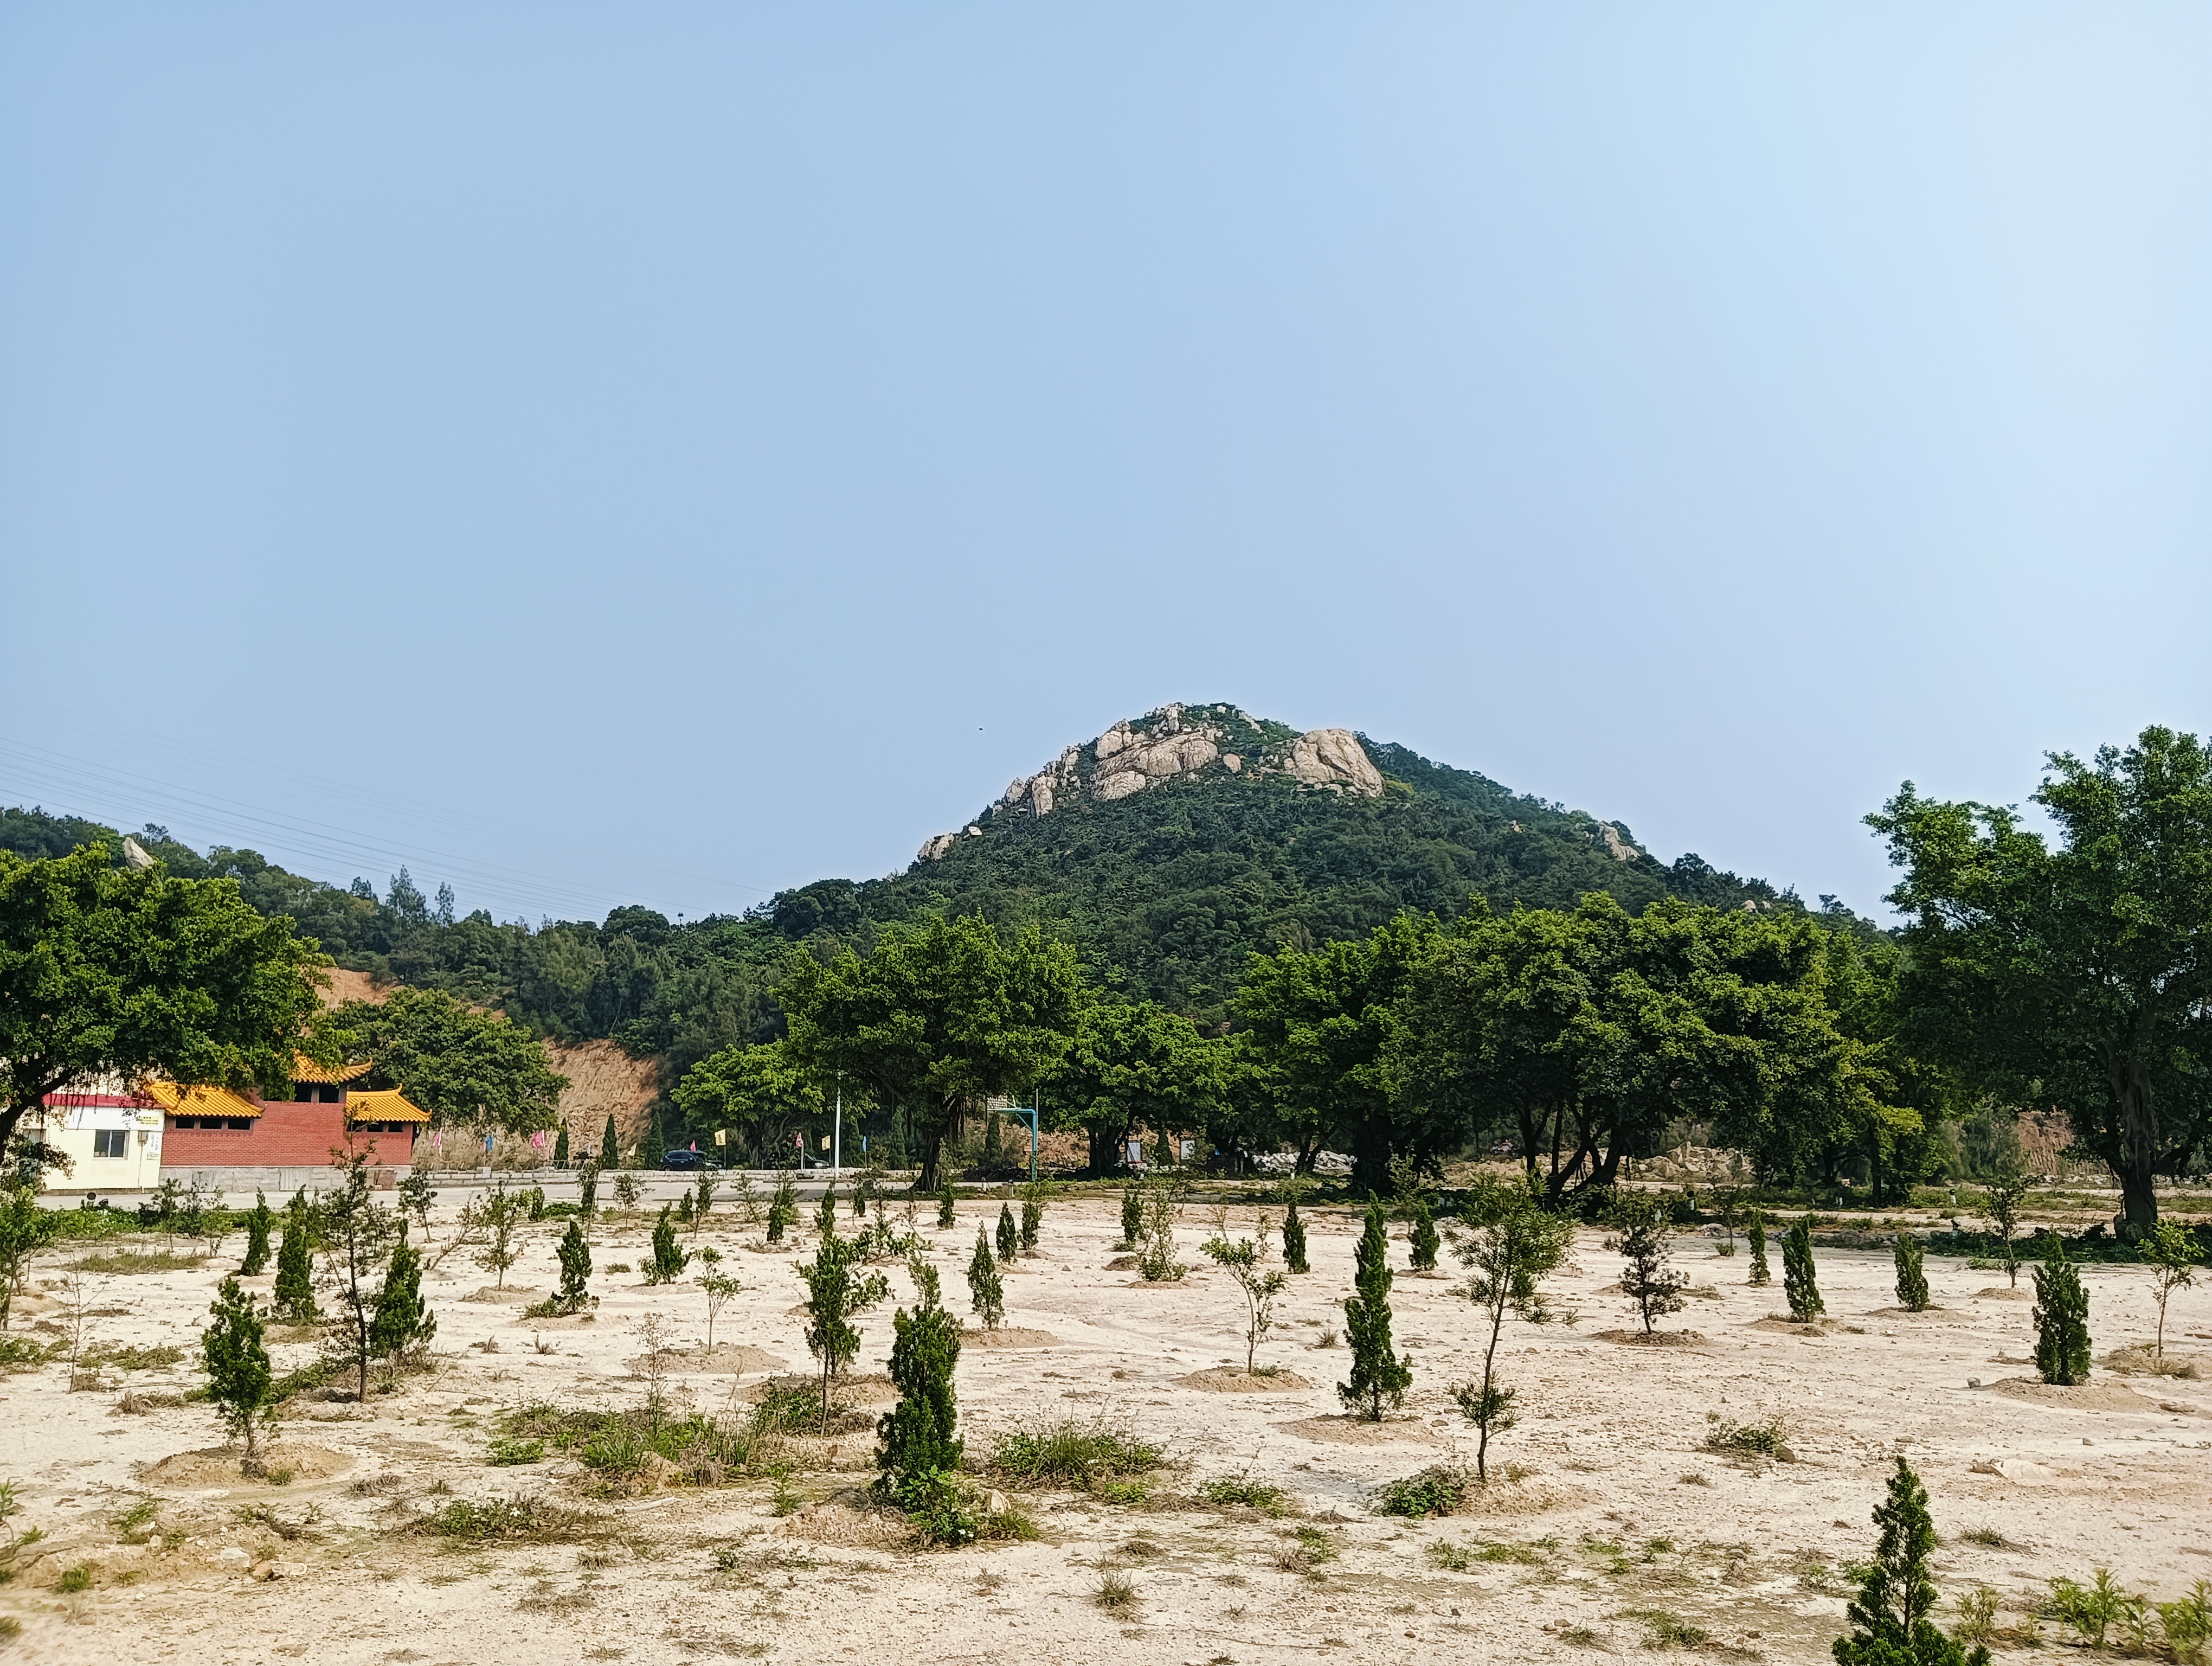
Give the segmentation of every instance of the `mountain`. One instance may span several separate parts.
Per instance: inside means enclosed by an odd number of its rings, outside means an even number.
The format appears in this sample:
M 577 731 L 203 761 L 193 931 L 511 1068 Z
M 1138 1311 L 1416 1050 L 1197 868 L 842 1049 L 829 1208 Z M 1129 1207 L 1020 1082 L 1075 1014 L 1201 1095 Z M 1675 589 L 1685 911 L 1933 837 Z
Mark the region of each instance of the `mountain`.
M 1019 779 L 962 828 L 932 839 L 902 873 L 870 881 L 826 879 L 785 892 L 749 914 L 674 924 L 653 909 L 621 907 L 599 922 L 498 923 L 483 911 L 457 917 L 449 891 L 428 898 L 403 868 L 381 895 L 366 879 L 343 888 L 289 873 L 252 851 L 216 846 L 202 855 L 151 824 L 134 836 L 179 875 L 234 878 L 257 909 L 290 916 L 342 966 L 389 980 L 448 989 L 565 1042 L 612 1037 L 635 1056 L 658 1060 L 664 1085 L 708 1052 L 779 1032 L 775 970 L 799 942 L 868 944 L 878 928 L 938 911 L 981 914 L 1005 927 L 1035 922 L 1074 943 L 1099 986 L 1218 1022 L 1251 952 L 1362 934 L 1403 907 L 1452 918 L 1479 892 L 1494 906 L 1570 906 L 1585 891 L 1608 891 L 1632 910 L 1668 895 L 1720 906 L 1796 909 L 1795 895 L 1713 869 L 1692 854 L 1665 865 L 1638 847 L 1631 830 L 1337 727 L 1302 733 L 1224 705 L 1188 705 L 1117 723 Z M 33 810 L 0 810 L 0 848 L 40 857 L 100 838 L 124 860 L 116 830 Z M 1830 922 L 1873 928 L 1832 907 Z
M 778 896 L 765 911 L 781 937 L 864 939 L 873 927 L 935 911 L 982 914 L 1002 925 L 1035 922 L 1075 942 L 1102 985 L 1210 1018 L 1218 1015 L 1251 951 L 1363 933 L 1403 908 L 1455 917 L 1478 892 L 1494 906 L 1569 906 L 1589 891 L 1608 891 L 1632 911 L 1668 895 L 1724 907 L 1799 907 L 1794 895 L 1715 870 L 1692 854 L 1666 865 L 1637 846 L 1630 829 L 1338 727 L 1301 733 L 1219 704 L 1170 706 L 1115 725 L 1019 778 L 963 828 L 933 837 L 903 873 L 870 881 L 823 880 Z

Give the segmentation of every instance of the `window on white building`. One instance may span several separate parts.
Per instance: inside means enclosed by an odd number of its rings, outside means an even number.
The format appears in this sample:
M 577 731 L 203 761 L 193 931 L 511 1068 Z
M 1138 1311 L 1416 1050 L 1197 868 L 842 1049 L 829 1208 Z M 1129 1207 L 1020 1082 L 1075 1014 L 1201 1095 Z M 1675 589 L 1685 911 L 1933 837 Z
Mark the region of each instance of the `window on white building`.
M 122 1129 L 94 1129 L 94 1154 L 95 1158 L 121 1158 L 125 1157 L 128 1131 Z

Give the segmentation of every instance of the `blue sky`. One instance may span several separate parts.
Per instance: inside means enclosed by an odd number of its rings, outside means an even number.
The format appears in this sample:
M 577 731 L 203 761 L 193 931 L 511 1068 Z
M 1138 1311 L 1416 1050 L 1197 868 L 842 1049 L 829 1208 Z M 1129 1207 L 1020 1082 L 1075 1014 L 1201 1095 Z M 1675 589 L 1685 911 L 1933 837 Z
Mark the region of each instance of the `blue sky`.
M 2212 13 L 2199 6 L 13 6 L 0 14 L 0 586 L 11 672 L 0 706 L 0 797 L 234 843 L 334 880 L 410 868 L 503 917 L 739 909 L 812 877 L 888 873 L 1064 745 L 1168 700 L 1226 700 L 1303 727 L 1343 724 L 1628 824 L 1643 842 L 1875 908 L 1888 870 L 1858 819 L 1907 777 L 1941 794 L 2023 799 L 2044 752 L 2207 722 L 2212 514 Z

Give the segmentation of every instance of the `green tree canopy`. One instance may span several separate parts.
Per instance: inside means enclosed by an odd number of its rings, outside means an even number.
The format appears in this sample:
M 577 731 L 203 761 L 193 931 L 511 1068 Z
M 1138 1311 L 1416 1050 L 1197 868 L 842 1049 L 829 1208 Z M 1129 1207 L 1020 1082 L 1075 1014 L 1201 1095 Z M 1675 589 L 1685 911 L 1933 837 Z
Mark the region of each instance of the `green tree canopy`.
M 158 1072 L 180 1081 L 276 1096 L 289 1094 L 295 1049 L 334 1055 L 319 1025 L 319 968 L 327 963 L 314 942 L 295 936 L 289 917 L 264 918 L 244 901 L 234 881 L 172 878 L 162 867 L 115 868 L 105 847 L 92 844 L 60 858 L 28 860 L 0 851 L 0 1151 L 45 1097 L 110 1075 L 131 1079 Z
M 958 1119 L 992 1096 L 1034 1085 L 1053 1069 L 1074 1040 L 1082 999 L 1081 979 L 1073 951 L 1030 927 L 1005 941 L 988 922 L 972 917 L 884 930 L 869 955 L 845 950 L 825 962 L 804 951 L 794 952 L 780 993 L 789 1023 L 788 1056 L 819 1085 L 840 1075 L 862 1086 L 877 1104 L 904 1116 L 910 1140 L 922 1149 L 921 1188 L 936 1189 L 940 1145 Z
M 444 992 L 402 987 L 381 1004 L 356 1000 L 340 1006 L 334 1017 L 352 1056 L 374 1062 L 373 1081 L 398 1088 L 440 1122 L 489 1123 L 516 1134 L 552 1128 L 567 1078 L 551 1070 L 540 1043 L 501 1014 L 473 1009 Z
M 2057 824 L 2054 846 L 2010 808 L 1923 799 L 1909 781 L 1869 824 L 1889 841 L 1892 860 L 1905 873 L 1889 900 L 1909 918 L 1903 1025 L 1917 1049 L 1954 1065 L 1972 1085 L 2016 1104 L 2051 1104 L 2066 1110 L 2078 1142 L 2100 1157 L 2120 1179 L 2128 1236 L 2139 1237 L 2157 1224 L 2153 1176 L 2181 1173 L 2212 1132 L 2212 958 L 2205 945 L 2212 910 L 2212 755 L 2196 737 L 2149 727 L 2127 750 L 2103 747 L 2087 764 L 2069 753 L 2051 754 L 2034 800 Z
M 1116 1165 L 1121 1144 L 1136 1127 L 1188 1128 L 1207 1124 L 1221 1107 L 1229 1061 L 1224 1043 L 1200 1035 L 1194 1021 L 1152 1002 L 1085 1004 L 1072 1049 L 1043 1083 L 1054 1127 L 1081 1128 L 1087 1139 L 1091 1169 L 1100 1174 Z
M 729 1048 L 701 1061 L 675 1086 L 671 1094 L 693 1137 L 710 1137 L 716 1128 L 732 1129 L 738 1143 L 761 1152 L 779 1152 L 787 1162 L 791 1132 L 827 1115 L 828 1106 L 820 1085 L 796 1064 L 786 1043 L 774 1042 Z
M 1342 1140 L 1354 1158 L 1354 1186 L 1378 1194 L 1390 1189 L 1389 1164 L 1393 1154 L 1431 1154 L 1442 1147 L 1445 1128 L 1434 1120 L 1411 1114 L 1395 1100 L 1384 1066 L 1384 1050 L 1396 1022 L 1395 1007 L 1413 967 L 1426 955 L 1439 932 L 1434 919 L 1407 913 L 1358 939 L 1310 950 L 1289 945 L 1273 955 L 1254 954 L 1232 1004 L 1242 1029 L 1238 1049 L 1255 1089 L 1274 1107 L 1279 1125 L 1300 1148 L 1300 1169 L 1308 1169 L 1322 1140 Z

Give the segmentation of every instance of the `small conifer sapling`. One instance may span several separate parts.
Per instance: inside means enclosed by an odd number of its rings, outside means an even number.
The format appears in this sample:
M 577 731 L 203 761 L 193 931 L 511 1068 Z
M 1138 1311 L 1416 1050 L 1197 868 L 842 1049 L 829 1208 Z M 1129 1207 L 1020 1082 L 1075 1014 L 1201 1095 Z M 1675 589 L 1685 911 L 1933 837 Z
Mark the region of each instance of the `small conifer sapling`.
M 1337 1386 L 1344 1403 L 1370 1423 L 1381 1421 L 1385 1402 L 1400 1405 L 1413 1377 L 1408 1365 L 1393 1352 L 1389 1293 L 1394 1276 L 1389 1266 L 1387 1233 L 1381 1201 L 1370 1195 L 1364 1230 L 1356 1250 L 1355 1294 L 1345 1300 L 1346 1339 L 1352 1353 L 1350 1380 Z
M 557 1249 L 559 1282 L 553 1301 L 556 1311 L 570 1314 L 582 1309 L 588 1298 L 587 1282 L 592 1268 L 592 1258 L 580 1217 L 571 1218 Z
M 1607 1243 L 1623 1256 L 1625 1265 L 1618 1286 L 1640 1319 L 1646 1336 L 1654 1335 L 1656 1320 L 1679 1310 L 1686 1304 L 1682 1292 L 1688 1281 L 1687 1274 L 1669 1267 L 1672 1246 L 1668 1213 L 1662 1201 L 1648 1194 L 1627 1192 L 1617 1198 L 1611 1214 L 1617 1235 Z
M 1004 1289 L 991 1243 L 979 1226 L 975 1250 L 966 1274 L 971 1297 L 971 1310 L 981 1316 L 986 1329 L 996 1329 L 1004 1320 Z
M 1413 1205 L 1409 1235 L 1409 1258 L 1411 1269 L 1419 1272 L 1433 1271 L 1436 1267 L 1440 1240 L 1430 1205 L 1425 1199 L 1417 1199 Z
M 943 1182 L 937 1198 L 938 1208 L 936 1225 L 940 1229 L 950 1228 L 956 1225 L 956 1196 L 951 1180 L 947 1177 Z
M 596 1164 L 586 1163 L 580 1170 L 578 1217 L 586 1222 L 595 1216 L 599 1169 Z
M 208 1398 L 218 1409 L 228 1434 L 246 1442 L 241 1472 L 251 1476 L 260 1471 L 258 1432 L 273 1420 L 274 1389 L 272 1371 L 265 1345 L 262 1322 L 248 1296 L 234 1276 L 223 1279 L 210 1311 L 213 1319 L 202 1335 L 202 1359 L 209 1378 Z
M 618 1168 L 620 1160 L 614 1115 L 610 1114 L 606 1120 L 599 1152 L 599 1166 L 604 1169 Z
M 270 1238 L 275 1218 L 264 1193 L 258 1189 L 256 1205 L 246 1216 L 247 1243 L 240 1274 L 247 1277 L 257 1276 L 267 1268 L 270 1254 Z
M 1139 1242 L 1142 1229 L 1142 1202 L 1138 1191 L 1133 1186 L 1125 1189 L 1121 1206 L 1121 1247 L 1133 1250 Z
M 1825 1304 L 1818 1288 L 1808 1224 L 1802 1218 L 1784 1234 L 1784 1295 L 1792 1319 L 1802 1324 L 1813 1322 L 1825 1313 Z
M 2035 1293 L 2033 1316 L 2037 1335 L 2034 1359 L 2040 1377 L 2045 1383 L 2071 1385 L 2087 1383 L 2091 1371 L 2091 1339 L 2087 1323 L 2087 1301 L 2077 1269 L 2065 1256 L 2063 1244 L 2054 1231 L 2046 1236 L 2044 1261 L 2033 1273 Z
M 1881 1535 L 1873 1557 L 1865 1566 L 1857 1596 L 1848 1605 L 1847 1618 L 1852 1631 L 1834 1642 L 1832 1651 L 1839 1666 L 1988 1666 L 1990 1657 L 1987 1647 L 1978 1645 L 1971 1651 L 1941 1631 L 1933 1620 L 1939 1596 L 1929 1570 L 1936 1540 L 1923 1487 L 1905 1458 L 1897 1456 L 1886 1500 L 1872 1512 Z
M 568 1129 L 564 1125 L 558 1131 L 555 1145 L 553 1164 L 557 1168 L 565 1170 L 569 1165 L 570 1148 L 570 1137 Z
M 995 1235 L 998 1256 L 1002 1263 L 1011 1262 L 1018 1253 L 1018 1233 L 1009 1203 L 1003 1202 Z
M 916 1505 L 934 1495 L 961 1467 L 964 1445 L 957 1435 L 957 1413 L 954 1379 L 962 1340 L 961 1325 L 939 1304 L 934 1268 L 917 1269 L 917 1304 L 911 1312 L 902 1308 L 895 1314 L 890 1374 L 900 1396 L 897 1404 L 878 1421 L 880 1486 L 902 1505 Z
M 273 1298 L 276 1315 L 295 1324 L 313 1322 L 317 1316 L 309 1244 L 313 1230 L 312 1212 L 302 1190 L 287 1208 L 284 1227 L 279 1248 Z
M 1929 1309 L 1930 1297 L 1924 1270 L 1924 1250 L 1919 1237 L 1908 1231 L 1899 1231 L 1894 1240 L 1895 1287 L 1899 1304 L 1908 1311 L 1921 1312 Z
M 1747 1232 L 1750 1250 L 1749 1285 L 1756 1286 L 1771 1285 L 1771 1274 L 1767 1253 L 1767 1240 L 1762 1213 L 1754 1208 L 1751 1215 Z
M 370 1350 L 396 1372 L 406 1356 L 427 1347 L 435 1335 L 436 1322 L 421 1292 L 421 1257 L 404 1237 L 404 1234 L 394 1250 L 378 1296 L 370 1327 Z
M 670 1206 L 665 1205 L 659 1216 L 652 1237 L 653 1261 L 646 1271 L 646 1283 L 657 1285 L 672 1282 L 680 1277 L 690 1258 L 678 1245 Z
M 1020 1248 L 1024 1254 L 1035 1253 L 1037 1249 L 1048 1195 L 1045 1183 L 1036 1180 L 1024 1186 L 1022 1192 L 1023 1205 L 1020 1219 L 1019 1236 Z
M 1304 1275 L 1310 1271 L 1308 1260 L 1306 1229 L 1298 1207 L 1301 1188 L 1293 1177 L 1284 1188 L 1286 1208 L 1282 1231 L 1284 1262 L 1287 1273 Z

